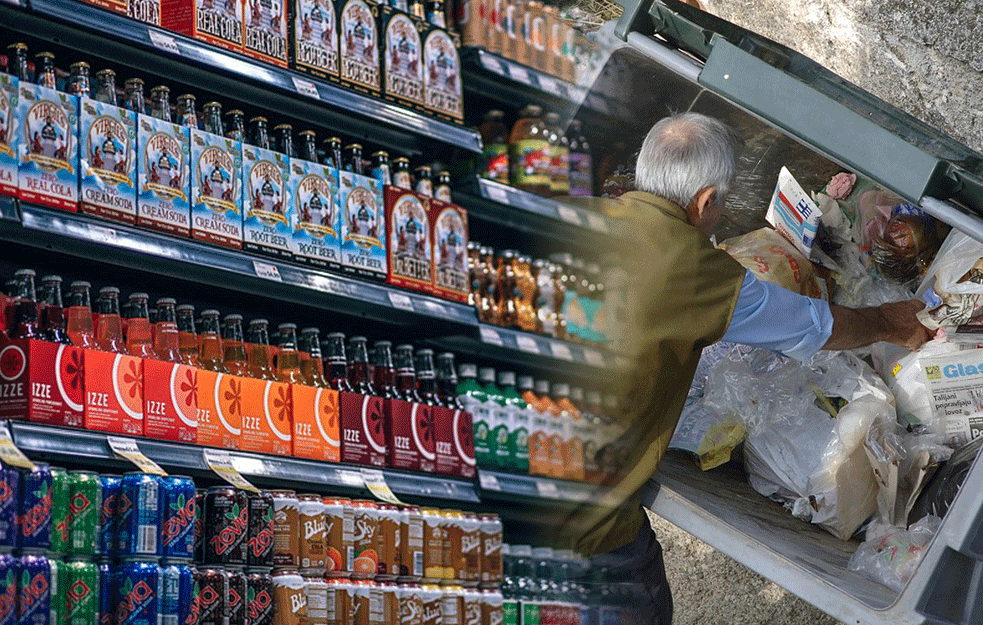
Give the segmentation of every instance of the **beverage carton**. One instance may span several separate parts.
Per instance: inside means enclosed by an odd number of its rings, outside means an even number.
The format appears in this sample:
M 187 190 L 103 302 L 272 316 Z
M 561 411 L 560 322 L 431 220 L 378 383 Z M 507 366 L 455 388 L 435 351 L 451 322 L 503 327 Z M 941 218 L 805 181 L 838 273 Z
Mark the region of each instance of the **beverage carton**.
M 175 124 L 140 113 L 137 118 L 138 157 L 137 162 L 137 225 L 160 231 L 187 237 L 191 235 L 190 196 L 190 145 L 189 128 Z
M 112 5 L 122 5 L 122 13 L 128 15 L 130 18 L 156 26 L 161 26 L 161 0 L 117 0 L 108 0 Z M 89 2 L 102 2 L 106 0 L 85 0 Z M 111 10 L 119 12 L 115 6 Z
M 11 196 L 17 196 L 19 159 L 18 154 L 18 118 L 16 114 L 19 97 L 18 90 L 18 79 L 8 74 L 0 74 L 0 193 Z
M 238 52 L 243 52 L 243 7 L 245 3 L 240 0 L 160 0 L 161 27 L 165 28 L 223 48 Z
M 425 107 L 429 112 L 439 118 L 463 125 L 463 100 L 461 80 L 461 66 L 459 52 L 459 42 L 456 37 L 439 28 L 432 28 L 426 36 L 424 43 Z
M 487 0 L 488 18 L 488 34 L 487 51 L 502 55 L 505 51 L 505 37 L 503 25 L 504 15 L 509 4 L 508 0 Z
M 491 0 L 461 0 L 456 3 L 456 21 L 462 36 L 463 45 L 473 47 L 488 48 L 489 40 L 489 5 Z
M 84 369 L 85 405 L 84 424 L 86 429 L 95 430 L 119 434 L 142 436 L 144 432 L 143 375 L 143 362 L 141 358 L 109 352 L 86 349 L 83 357 L 86 365 Z
M 290 246 L 291 238 L 291 206 L 289 188 L 289 157 L 283 154 L 246 144 L 242 146 L 242 167 L 244 202 L 243 213 L 243 248 L 266 254 L 288 260 L 291 256 Z
M 371 95 L 377 95 L 380 91 L 380 59 L 377 21 L 379 8 L 377 4 L 363 0 L 347 0 L 338 4 L 340 74 L 339 78 L 342 85 L 354 90 Z
M 19 151 L 18 197 L 25 201 L 41 204 L 73 212 L 78 211 L 78 148 L 77 97 L 38 85 L 20 82 L 18 86 L 19 91 L 15 118 L 19 121 L 17 139 Z
M 243 378 L 243 404 L 242 423 L 239 450 L 279 455 L 290 455 L 292 450 L 293 413 L 290 385 L 285 383 L 247 378 Z
M 190 137 L 191 147 L 191 197 L 192 237 L 211 243 L 237 249 L 242 248 L 242 154 L 240 141 L 218 136 L 192 128 Z
M 564 47 L 565 43 L 564 36 L 563 23 L 554 7 L 548 7 L 545 16 L 547 43 L 546 66 L 543 70 L 554 76 L 562 77 L 563 73 L 564 53 Z
M 81 98 L 79 120 L 81 186 L 80 193 L 81 211 L 130 224 L 135 223 L 137 215 L 137 196 L 136 113 L 87 98 Z
M 424 87 L 424 67 L 422 57 L 422 34 L 428 30 L 428 25 L 423 21 L 388 6 L 382 6 L 380 10 L 380 38 L 384 73 L 382 94 L 384 99 L 402 104 L 408 107 L 421 110 L 425 110 Z
M 385 192 L 388 256 L 388 282 L 394 285 L 413 289 L 424 292 L 431 292 L 433 285 L 433 274 L 430 209 L 430 199 L 407 190 L 391 186 L 385 186 Z
M 387 258 L 384 208 L 381 183 L 373 178 L 344 171 L 339 171 L 339 208 L 341 220 L 341 244 L 342 264 L 345 270 L 364 277 L 382 280 L 387 277 Z
M 228 449 L 239 449 L 243 415 L 244 396 L 244 378 L 200 369 L 196 378 L 197 394 L 197 444 Z
M 548 54 L 546 15 L 541 4 L 527 5 L 527 21 L 528 29 L 527 34 L 528 38 L 527 45 L 528 51 L 526 63 L 537 70 L 546 71 Z
M 382 398 L 357 393 L 341 392 L 339 398 L 342 440 L 341 449 L 341 461 L 345 462 L 370 466 L 382 467 L 386 466 L 387 456 L 387 444 L 385 414 Z
M 534 410 L 531 414 L 528 445 L 529 449 L 529 475 L 550 475 L 551 471 L 550 462 L 550 437 L 552 430 L 553 417 L 546 411 Z
M 339 54 L 339 43 L 336 8 L 333 0 L 294 0 L 294 19 L 292 33 L 291 66 L 295 69 L 332 82 L 338 82 L 340 69 Z
M 430 208 L 432 257 L 434 266 L 434 292 L 446 299 L 462 302 L 466 302 L 470 290 L 468 268 L 467 249 L 469 234 L 467 212 L 462 208 L 454 204 L 433 200 Z
M 331 462 L 341 461 L 341 440 L 339 406 L 339 393 L 334 390 L 294 384 L 290 386 L 292 395 L 293 417 L 293 456 Z
M 27 419 L 35 422 L 74 427 L 82 427 L 84 417 L 84 363 L 83 349 L 35 340 L 19 339 L 6 342 L 0 351 L 0 419 Z
M 197 387 L 198 369 L 185 365 L 154 360 L 144 360 L 144 412 L 145 416 L 144 433 L 147 437 L 180 442 L 197 443 L 198 398 Z
M 432 425 L 435 438 L 436 464 L 435 469 L 436 473 L 472 478 L 475 474 L 476 461 L 474 447 L 474 436 L 472 416 L 469 412 L 441 407 L 434 407 Z
M 127 15 L 128 9 L 128 4 L 126 0 L 83 0 L 84 3 L 115 12 L 123 15 Z M 134 0 L 130 0 L 131 4 Z
M 432 408 L 423 404 L 396 399 L 386 399 L 383 404 L 389 426 L 387 430 L 388 466 L 395 468 L 433 472 L 436 466 L 436 457 Z
M 286 67 L 288 63 L 288 39 L 289 5 L 287 0 L 244 0 L 244 12 L 243 16 L 244 30 L 243 50 L 245 54 L 271 64 Z
M 341 267 L 341 219 L 338 207 L 338 169 L 297 159 L 291 159 L 291 174 L 289 178 L 293 221 L 291 243 L 291 251 L 295 259 L 319 267 L 336 269 Z

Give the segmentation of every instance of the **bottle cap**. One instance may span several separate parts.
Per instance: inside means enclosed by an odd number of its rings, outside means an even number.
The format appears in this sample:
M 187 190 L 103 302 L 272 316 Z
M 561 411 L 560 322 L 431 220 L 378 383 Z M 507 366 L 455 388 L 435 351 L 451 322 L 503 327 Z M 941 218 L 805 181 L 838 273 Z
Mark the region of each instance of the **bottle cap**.
M 31 269 L 23 268 L 25 269 L 20 269 L 15 272 L 14 277 L 26 276 L 30 276 L 32 277 L 36 276 L 36 272 Z
M 77 288 L 91 288 L 91 283 L 84 281 L 74 281 L 70 284 L 70 288 L 74 289 Z
M 109 294 L 113 294 L 118 296 L 120 292 L 119 288 L 112 286 L 102 287 L 99 291 L 99 295 Z
M 311 334 L 320 333 L 319 328 L 315 327 L 306 327 L 301 330 L 301 334 Z
M 243 319 L 242 314 L 228 314 L 222 319 L 226 323 L 241 323 Z
M 274 131 L 281 130 L 291 130 L 292 132 L 292 128 L 293 128 L 291 124 L 287 124 L 283 123 L 285 124 L 279 124 L 274 127 Z
M 268 121 L 267 118 L 261 116 L 252 117 L 249 121 L 250 124 L 261 122 L 265 123 Z
M 553 394 L 557 397 L 566 398 L 570 396 L 570 389 L 569 384 L 563 383 L 556 383 L 552 385 Z
M 176 299 L 167 297 L 157 298 L 155 305 L 159 307 L 167 305 L 176 305 Z
M 326 335 L 326 339 L 342 339 L 342 341 L 345 337 L 345 334 L 340 332 L 333 332 Z
M 144 300 L 145 301 L 149 300 L 149 294 L 141 292 L 137 292 L 135 293 L 131 293 L 128 297 L 128 301 L 132 302 L 140 300 Z
M 263 318 L 254 318 L 256 319 L 252 319 L 249 323 L 250 326 L 255 325 L 268 325 L 268 320 L 267 320 Z
M 537 380 L 535 383 L 535 390 L 537 394 L 542 395 L 549 395 L 550 385 L 548 381 L 544 380 Z
M 61 283 L 63 280 L 61 276 L 55 275 L 49 275 L 42 277 L 42 283 L 54 282 Z
M 571 400 L 575 403 L 581 403 L 584 399 L 584 392 L 582 388 L 576 387 L 570 388 L 570 396 Z
M 296 331 L 297 325 L 294 323 L 282 323 L 277 326 L 278 332 L 291 331 Z

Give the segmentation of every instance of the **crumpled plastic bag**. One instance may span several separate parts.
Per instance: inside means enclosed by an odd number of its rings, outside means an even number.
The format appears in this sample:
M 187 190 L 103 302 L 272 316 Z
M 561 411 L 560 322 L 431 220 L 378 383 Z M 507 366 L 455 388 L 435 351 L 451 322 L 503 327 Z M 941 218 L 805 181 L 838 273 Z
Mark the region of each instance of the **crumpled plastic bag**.
M 745 438 L 745 427 L 738 416 L 731 414 L 721 416 L 707 410 L 702 399 L 689 398 L 686 403 L 669 444 L 669 448 L 685 451 L 692 455 L 700 469 L 706 471 L 730 462 L 732 450 Z
M 875 363 L 882 362 L 879 368 L 882 377 L 895 396 L 899 422 L 909 426 L 923 426 L 938 434 L 940 441 L 945 432 L 944 424 L 937 423 L 931 402 L 931 394 L 921 363 L 921 359 L 942 356 L 960 351 L 959 346 L 942 338 L 936 338 L 926 343 L 919 349 L 913 352 L 888 344 L 879 343 L 872 347 L 871 353 Z
M 906 530 L 902 529 L 862 543 L 848 561 L 848 569 L 888 587 L 900 593 L 916 570 L 932 540 L 940 528 L 942 520 L 934 516 L 926 516 Z
M 983 446 L 983 437 L 979 437 L 955 450 L 945 464 L 934 475 L 919 496 L 909 515 L 909 520 L 916 519 L 929 515 L 944 517 L 955 499 Z
M 793 292 L 815 298 L 824 297 L 820 279 L 816 276 L 813 265 L 794 245 L 772 228 L 762 228 L 744 235 L 728 239 L 720 244 L 719 248 L 726 251 L 759 279 L 779 285 Z
M 963 325 L 983 314 L 983 245 L 960 231 L 953 229 L 942 246 L 933 264 L 929 269 L 919 290 L 926 302 L 928 311 L 925 322 L 934 327 Z

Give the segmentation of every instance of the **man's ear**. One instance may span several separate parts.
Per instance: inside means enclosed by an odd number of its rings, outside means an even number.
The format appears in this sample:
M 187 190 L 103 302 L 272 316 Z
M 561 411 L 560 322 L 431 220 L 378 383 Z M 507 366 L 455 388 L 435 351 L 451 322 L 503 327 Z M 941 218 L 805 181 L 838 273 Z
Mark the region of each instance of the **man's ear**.
M 715 201 L 716 190 L 716 186 L 709 186 L 700 190 L 692 199 L 686 210 L 691 222 L 695 225 L 702 223 L 704 217 L 712 207 Z

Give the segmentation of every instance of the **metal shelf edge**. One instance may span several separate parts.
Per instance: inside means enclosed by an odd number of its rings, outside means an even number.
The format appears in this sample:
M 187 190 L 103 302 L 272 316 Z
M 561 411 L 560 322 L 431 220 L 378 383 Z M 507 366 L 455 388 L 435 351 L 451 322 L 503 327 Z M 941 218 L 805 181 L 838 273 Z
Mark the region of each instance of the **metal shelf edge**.
M 479 469 L 479 479 L 482 494 L 492 497 L 503 495 L 540 500 L 551 503 L 579 504 L 589 502 L 599 491 L 598 487 L 592 484 L 535 476 L 522 475 Z

